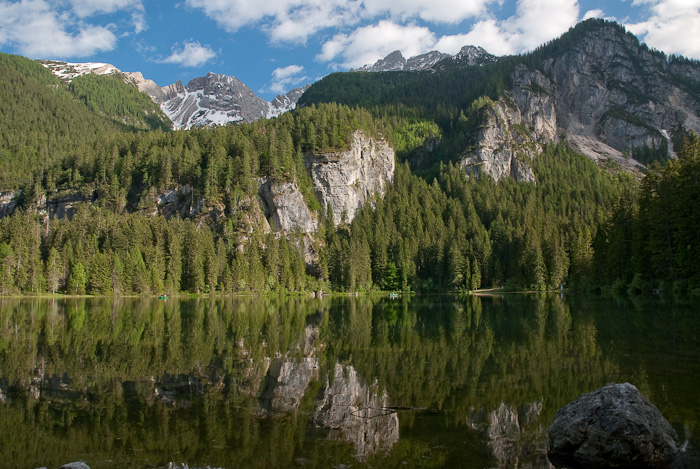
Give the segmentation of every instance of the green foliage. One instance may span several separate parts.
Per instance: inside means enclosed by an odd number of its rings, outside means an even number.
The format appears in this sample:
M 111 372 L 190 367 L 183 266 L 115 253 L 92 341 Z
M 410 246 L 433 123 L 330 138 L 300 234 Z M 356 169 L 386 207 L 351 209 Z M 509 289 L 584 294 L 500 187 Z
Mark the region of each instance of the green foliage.
M 593 237 L 613 206 L 620 189 L 619 183 L 598 169 L 589 159 L 562 146 L 551 146 L 532 162 L 537 180 L 537 184 L 520 184 L 510 179 L 496 183 L 489 177 L 467 179 L 463 171 L 449 164 L 441 168 L 439 177 L 431 184 L 411 173 L 404 164 L 397 168 L 394 184 L 374 208 L 364 207 L 349 226 L 326 230 L 330 280 L 335 289 L 356 290 L 359 278 L 377 288 L 388 290 L 472 290 L 485 286 L 506 286 L 519 289 L 557 289 L 561 283 L 573 288 L 587 289 L 593 286 Z M 353 243 L 357 238 L 367 240 L 367 248 Z M 363 259 L 363 253 L 369 248 L 369 262 Z
M 598 255 L 596 259 L 599 282 L 604 285 L 611 285 L 618 281 L 627 282 L 632 293 L 643 293 L 670 283 L 676 286 L 677 291 L 691 291 L 700 284 L 700 270 L 697 261 L 700 257 L 700 245 L 697 241 L 697 234 L 700 230 L 700 215 L 697 209 L 700 196 L 700 138 L 692 133 L 683 143 L 678 159 L 669 161 L 664 166 L 654 165 L 641 183 L 638 196 L 634 197 L 628 192 L 619 200 L 613 213 L 596 242 Z
M 146 94 L 141 92 L 134 86 L 126 83 L 123 76 L 119 74 L 105 75 L 86 74 L 73 79 L 67 89 L 93 113 L 105 115 L 118 122 L 143 130 L 152 130 L 159 129 L 165 131 L 169 130 L 171 126 L 169 120 L 155 103 Z

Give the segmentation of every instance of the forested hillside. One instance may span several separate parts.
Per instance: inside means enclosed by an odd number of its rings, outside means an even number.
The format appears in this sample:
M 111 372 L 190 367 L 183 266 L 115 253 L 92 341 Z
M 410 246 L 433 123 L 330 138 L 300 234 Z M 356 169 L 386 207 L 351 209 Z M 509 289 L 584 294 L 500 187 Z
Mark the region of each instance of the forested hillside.
M 588 22 L 526 56 L 502 58 L 484 66 L 454 67 L 433 73 L 355 73 L 330 75 L 307 90 L 295 112 L 248 124 L 170 132 L 156 106 L 117 76 L 82 76 L 65 85 L 35 61 L 0 54 L 0 215 L 0 294 L 55 292 L 100 294 L 211 293 L 398 290 L 419 292 L 472 290 L 488 286 L 530 290 L 613 288 L 639 293 L 660 289 L 691 292 L 699 288 L 697 233 L 698 144 L 696 135 L 680 126 L 668 141 L 656 126 L 639 123 L 637 142 L 651 142 L 647 157 L 662 162 L 631 175 L 613 164 L 601 165 L 572 149 L 565 136 L 537 134 L 535 123 L 563 122 L 553 114 L 541 118 L 555 103 L 551 81 L 560 73 L 541 65 L 578 49 L 594 28 L 604 28 L 637 52 L 647 65 L 692 99 L 696 98 L 695 64 L 645 49 L 619 27 L 598 21 Z M 389 142 L 401 163 L 384 175 L 388 190 L 372 195 L 352 218 L 334 215 L 319 192 L 339 197 L 336 186 L 319 187 L 311 169 L 314 164 L 335 165 L 342 176 L 344 152 L 354 150 L 361 160 L 372 158 L 364 149 L 350 148 L 358 131 L 369 141 Z M 512 177 L 474 176 L 464 164 L 465 155 L 484 145 L 478 138 L 487 127 L 507 128 L 513 159 L 532 170 L 532 182 L 518 182 Z M 291 211 L 291 199 L 298 194 L 316 232 L 303 231 L 299 225 L 281 229 L 262 191 L 265 186 Z M 629 109 L 646 110 L 633 98 L 640 89 L 627 87 L 615 95 L 624 103 L 613 113 L 601 113 L 600 130 L 617 139 L 618 122 L 633 124 Z M 680 157 L 669 161 L 669 141 Z M 494 109 L 507 110 L 505 121 Z
M 117 134 L 138 130 L 169 129 L 170 123 L 155 103 L 117 76 L 88 76 L 79 77 L 69 84 L 65 84 L 39 63 L 19 56 L 0 54 L 0 124 L 2 141 L 0 147 L 0 190 L 17 189 L 34 183 L 34 179 L 48 178 L 52 181 L 48 185 L 61 179 L 59 173 L 71 159 L 79 160 L 83 155 L 92 152 L 97 142 L 112 138 Z

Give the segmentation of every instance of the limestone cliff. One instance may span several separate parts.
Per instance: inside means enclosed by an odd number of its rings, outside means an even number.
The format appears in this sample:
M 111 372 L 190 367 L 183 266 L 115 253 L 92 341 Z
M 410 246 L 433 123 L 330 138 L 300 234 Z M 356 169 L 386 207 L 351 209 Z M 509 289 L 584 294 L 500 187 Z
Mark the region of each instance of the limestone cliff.
M 395 152 L 385 141 L 372 138 L 361 131 L 354 131 L 349 151 L 320 154 L 305 154 L 305 163 L 314 185 L 315 193 L 322 207 L 331 206 L 336 226 L 343 221 L 351 222 L 359 208 L 372 199 L 375 194 L 384 195 L 387 187 L 393 180 L 395 165 Z
M 310 211 L 296 182 L 275 182 L 264 178 L 259 181 L 259 193 L 264 203 L 266 215 L 273 230 L 288 233 L 296 230 L 306 234 L 315 232 L 318 224 L 317 215 Z
M 461 164 L 468 173 L 487 174 L 498 180 L 510 174 L 519 180 L 529 181 L 533 178 L 527 161 L 541 150 L 541 145 L 554 141 L 563 141 L 603 166 L 611 163 L 616 167 L 635 172 L 643 167 L 635 158 L 642 154 L 643 149 L 651 149 L 674 156 L 671 138 L 676 131 L 700 131 L 700 65 L 696 62 L 672 59 L 649 49 L 618 25 L 600 20 L 592 20 L 575 28 L 559 41 L 566 42 L 565 48 L 555 42 L 533 55 L 537 60 L 521 63 L 511 72 L 509 89 L 501 94 L 501 98 L 482 111 L 480 125 L 471 147 L 467 149 Z
M 595 20 L 577 28 L 578 39 L 560 53 L 545 55 L 539 71 L 533 71 L 523 66 L 514 73 L 515 88 L 524 89 L 528 86 L 550 95 L 550 100 L 554 105 L 557 134 L 573 147 L 601 164 L 611 161 L 623 168 L 634 171 L 641 165 L 633 159 L 645 147 L 667 152 L 673 157 L 670 135 L 679 129 L 698 132 L 700 128 L 700 97 L 696 91 L 700 80 L 700 67 L 697 63 L 680 60 L 669 60 L 665 55 L 650 50 L 616 24 Z M 550 113 L 550 104 L 546 102 L 541 106 L 531 101 L 532 109 L 540 109 L 544 115 Z M 523 101 L 517 100 L 522 109 Z

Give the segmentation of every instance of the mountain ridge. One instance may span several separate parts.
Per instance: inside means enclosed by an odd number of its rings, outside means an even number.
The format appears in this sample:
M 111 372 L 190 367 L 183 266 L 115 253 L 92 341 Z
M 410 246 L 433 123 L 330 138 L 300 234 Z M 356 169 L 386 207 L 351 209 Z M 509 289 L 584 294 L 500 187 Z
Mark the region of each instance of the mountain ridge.
M 441 52 L 435 50 L 406 59 L 404 58 L 402 53 L 398 50 L 392 52 L 385 57 L 372 64 L 367 64 L 357 69 L 350 69 L 350 72 L 390 72 L 401 71 L 406 72 L 429 71 L 434 72 L 456 66 L 468 66 L 481 65 L 497 61 L 497 57 L 489 53 L 481 47 L 470 45 L 464 45 L 457 54 L 453 55 Z
M 413 114 L 440 124 L 444 134 L 440 148 L 419 152 L 419 159 L 406 156 L 416 169 L 425 169 L 440 162 L 454 161 L 470 171 L 492 166 L 495 160 L 505 158 L 503 152 L 510 152 L 509 164 L 520 165 L 531 160 L 529 148 L 548 143 L 564 142 L 603 166 L 615 171 L 621 169 L 638 172 L 642 165 L 672 157 L 688 131 L 700 132 L 700 63 L 651 50 L 617 23 L 593 19 L 579 24 L 561 36 L 522 56 L 506 56 L 478 67 L 445 67 L 430 73 L 399 72 L 368 74 L 331 74 L 313 85 L 301 99 L 300 105 L 304 106 L 333 100 L 350 106 L 395 108 L 399 105 L 412 110 Z M 472 112 L 473 104 L 484 96 L 501 108 L 492 112 Z M 505 137 L 505 142 L 483 141 L 487 135 Z M 498 179 L 511 173 L 504 168 L 490 174 Z M 476 132 L 485 126 L 494 128 L 493 132 Z M 540 129 L 543 124 L 549 129 L 545 136 Z M 393 53 L 389 59 L 400 59 L 400 54 Z M 447 64 L 452 60 L 447 58 L 437 64 Z
M 205 77 L 195 77 L 184 86 L 180 80 L 170 85 L 160 86 L 152 80 L 145 78 L 141 72 L 123 72 L 113 64 L 94 62 L 75 63 L 53 60 L 39 60 L 41 64 L 59 78 L 69 83 L 75 78 L 86 74 L 101 75 L 122 74 L 126 81 L 148 95 L 159 106 L 172 122 L 174 130 L 221 125 L 240 122 L 252 122 L 258 119 L 275 117 L 294 108 L 299 98 L 310 85 L 295 88 L 284 94 L 280 94 L 268 102 L 258 96 L 236 77 L 210 72 Z

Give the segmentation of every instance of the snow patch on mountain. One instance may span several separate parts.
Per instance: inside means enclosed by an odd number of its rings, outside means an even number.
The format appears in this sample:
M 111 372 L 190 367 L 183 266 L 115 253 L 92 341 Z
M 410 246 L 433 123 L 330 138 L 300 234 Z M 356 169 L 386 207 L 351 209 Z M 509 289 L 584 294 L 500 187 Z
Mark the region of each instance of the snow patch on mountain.
M 44 60 L 40 62 L 42 65 L 50 70 L 57 76 L 63 80 L 69 82 L 76 77 L 90 73 L 98 75 L 106 75 L 110 74 L 121 73 L 119 69 L 112 65 L 107 63 L 74 63 L 51 60 Z
M 144 78 L 140 72 L 123 72 L 111 64 L 103 63 L 72 63 L 53 60 L 42 60 L 41 64 L 63 80 L 70 82 L 73 78 L 90 73 L 99 75 L 112 74 L 122 74 L 125 80 L 150 96 L 153 101 L 158 104 L 172 122 L 174 129 L 188 129 L 196 127 L 207 127 L 246 122 L 250 123 L 261 118 L 272 118 L 294 109 L 300 97 L 310 85 L 294 89 L 285 94 L 278 95 L 270 103 L 258 96 L 237 78 L 221 74 L 210 73 L 203 77 L 194 78 L 185 86 L 179 81 L 171 85 L 161 87 L 151 80 Z
M 463 47 L 455 56 L 437 51 L 433 51 L 407 59 L 405 59 L 400 51 L 395 51 L 371 65 L 369 64 L 357 69 L 351 69 L 351 71 L 380 72 L 405 71 L 433 71 L 450 66 L 464 66 L 483 65 L 490 62 L 495 62 L 497 58 L 482 48 L 469 45 Z

